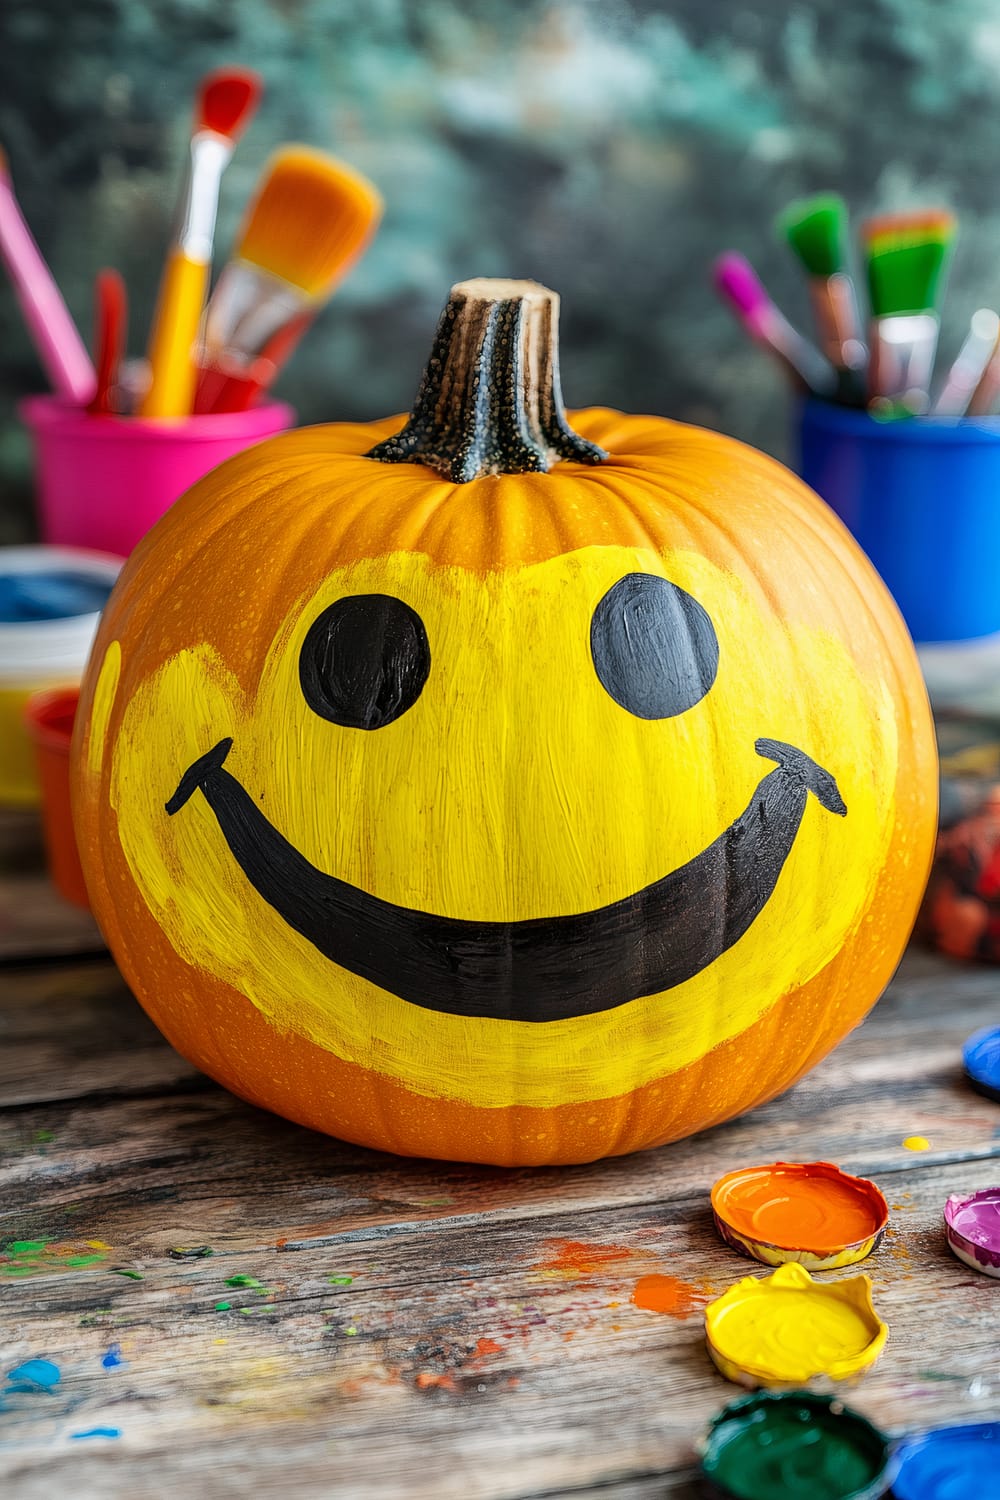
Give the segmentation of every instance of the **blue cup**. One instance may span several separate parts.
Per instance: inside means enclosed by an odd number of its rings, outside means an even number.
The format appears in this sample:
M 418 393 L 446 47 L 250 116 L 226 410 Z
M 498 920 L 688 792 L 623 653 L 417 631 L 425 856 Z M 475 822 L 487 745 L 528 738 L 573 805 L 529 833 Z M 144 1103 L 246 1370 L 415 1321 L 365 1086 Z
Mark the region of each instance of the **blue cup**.
M 915 418 L 879 423 L 864 412 L 808 398 L 802 402 L 797 423 L 797 471 L 845 523 L 888 586 L 916 643 L 966 641 L 1000 632 L 1000 418 Z

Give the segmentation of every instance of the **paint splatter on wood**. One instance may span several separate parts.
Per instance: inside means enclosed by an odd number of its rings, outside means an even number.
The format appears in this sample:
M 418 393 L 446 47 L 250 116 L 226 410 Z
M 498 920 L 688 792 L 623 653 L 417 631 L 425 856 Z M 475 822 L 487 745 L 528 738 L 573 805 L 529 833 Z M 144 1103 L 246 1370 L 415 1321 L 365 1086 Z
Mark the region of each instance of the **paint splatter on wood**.
M 636 1251 L 624 1246 L 592 1244 L 564 1239 L 554 1239 L 546 1242 L 550 1252 L 544 1260 L 535 1263 L 534 1272 L 545 1279 L 582 1279 L 606 1272 L 614 1266 L 637 1257 L 646 1257 L 650 1252 Z
M 636 1307 L 670 1316 L 682 1320 L 703 1309 L 709 1297 L 703 1289 L 677 1277 L 664 1274 L 650 1274 L 640 1278 L 636 1283 L 630 1300 Z
M 104 1263 L 112 1247 L 99 1240 L 71 1242 L 56 1242 L 46 1239 L 8 1241 L 0 1258 L 0 1278 L 17 1279 L 58 1271 L 84 1269 Z

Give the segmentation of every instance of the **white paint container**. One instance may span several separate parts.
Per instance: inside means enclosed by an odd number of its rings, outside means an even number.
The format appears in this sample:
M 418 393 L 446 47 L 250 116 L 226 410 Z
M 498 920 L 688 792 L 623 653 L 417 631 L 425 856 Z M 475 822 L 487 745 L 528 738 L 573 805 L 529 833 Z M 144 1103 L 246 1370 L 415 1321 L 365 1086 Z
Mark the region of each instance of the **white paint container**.
M 14 596 L 31 597 L 33 585 L 38 596 L 38 616 L 32 619 L 16 608 L 0 608 L 0 806 L 33 806 L 41 800 L 33 749 L 24 721 L 24 706 L 29 696 L 39 689 L 79 684 L 100 619 L 100 609 L 92 604 L 80 611 L 73 609 L 73 596 L 110 592 L 122 565 L 122 558 L 83 549 L 49 546 L 0 547 L 0 604 Z M 64 611 L 57 602 L 61 593 L 68 603 Z M 47 591 L 50 596 L 47 609 L 42 596 Z

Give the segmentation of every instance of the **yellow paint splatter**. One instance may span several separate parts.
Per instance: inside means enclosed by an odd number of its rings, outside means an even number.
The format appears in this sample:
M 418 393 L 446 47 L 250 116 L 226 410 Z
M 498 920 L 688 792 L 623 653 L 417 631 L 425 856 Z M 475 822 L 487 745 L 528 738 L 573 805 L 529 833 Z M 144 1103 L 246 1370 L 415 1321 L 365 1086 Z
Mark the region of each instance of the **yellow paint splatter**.
M 902 1143 L 904 1148 L 913 1152 L 921 1152 L 930 1149 L 931 1142 L 926 1138 L 915 1134 L 904 1139 Z

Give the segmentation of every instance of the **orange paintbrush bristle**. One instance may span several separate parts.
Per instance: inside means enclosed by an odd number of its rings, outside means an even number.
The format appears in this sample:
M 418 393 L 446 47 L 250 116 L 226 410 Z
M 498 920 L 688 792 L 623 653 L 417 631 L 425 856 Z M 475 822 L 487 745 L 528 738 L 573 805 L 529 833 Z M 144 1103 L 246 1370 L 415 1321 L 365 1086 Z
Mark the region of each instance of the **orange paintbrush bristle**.
M 196 130 L 213 132 L 235 142 L 249 123 L 259 103 L 263 85 L 260 76 L 252 70 L 235 67 L 217 69 L 202 78 L 197 97 L 195 114 Z
M 949 241 L 954 235 L 956 227 L 955 215 L 947 209 L 931 209 L 906 212 L 888 213 L 870 218 L 861 225 L 861 240 L 866 247 L 908 243 L 943 242 Z
M 367 247 L 381 218 L 383 203 L 379 192 L 365 176 L 324 152 L 303 146 L 284 147 L 271 160 L 261 187 L 245 218 L 237 249 L 238 258 L 297 287 L 312 300 L 324 299 Z

